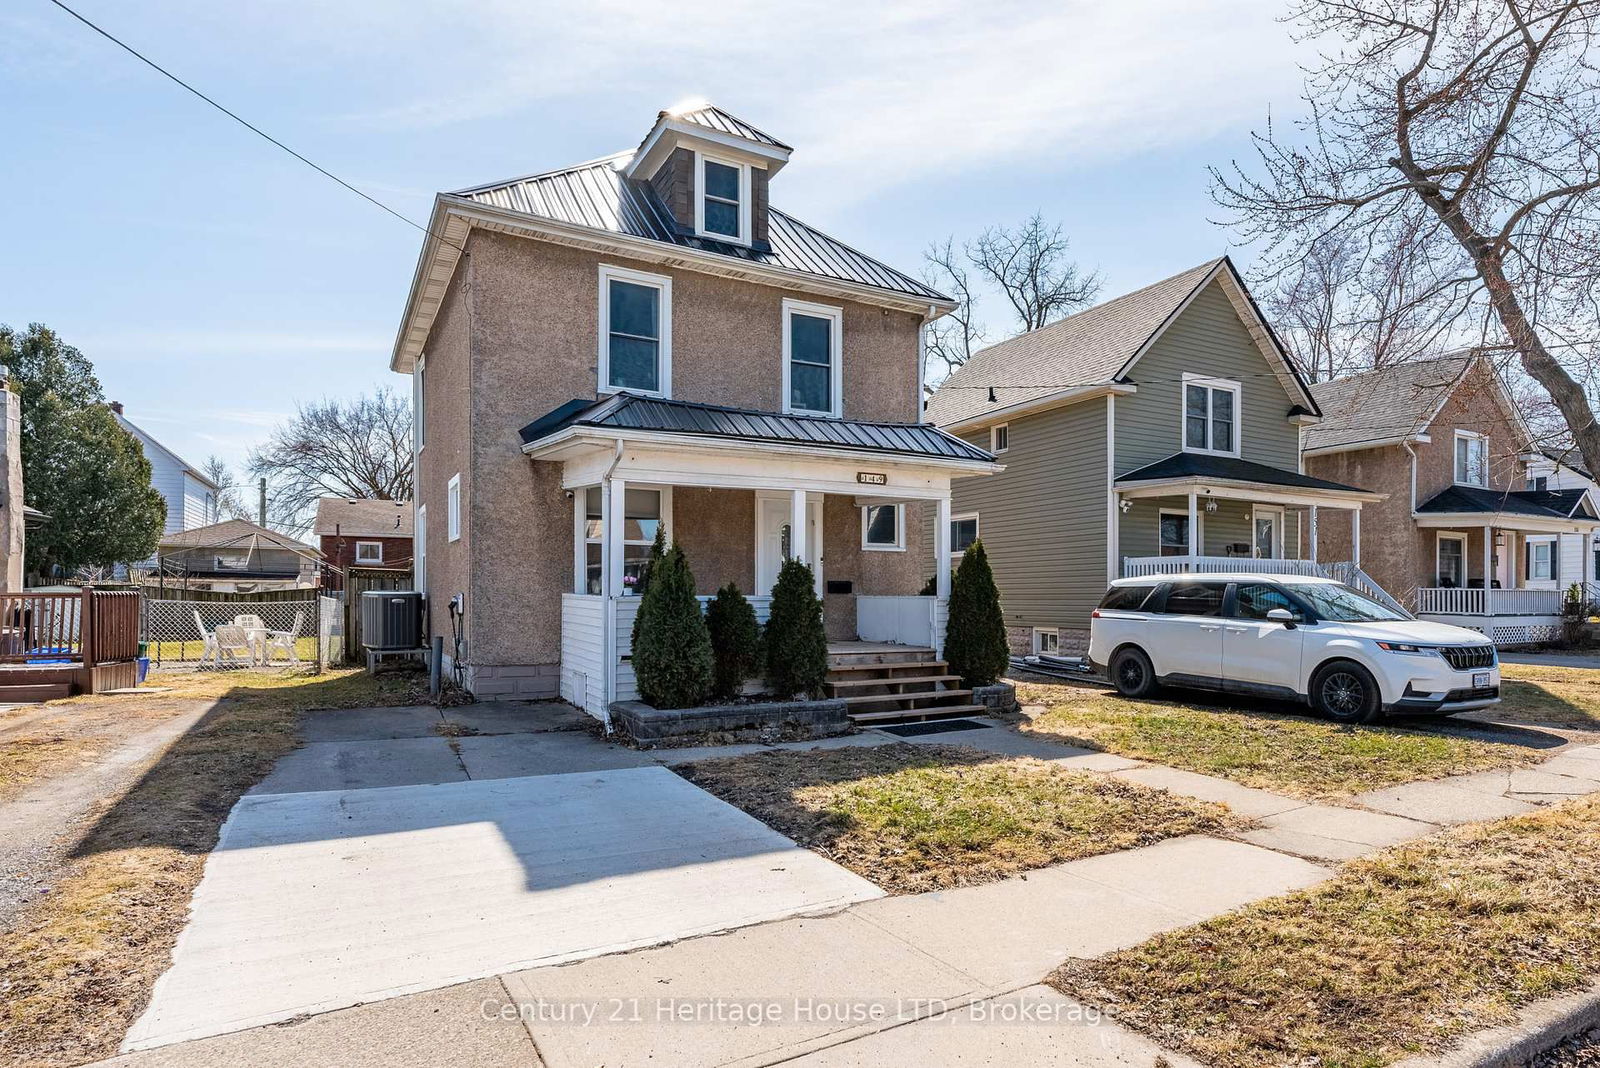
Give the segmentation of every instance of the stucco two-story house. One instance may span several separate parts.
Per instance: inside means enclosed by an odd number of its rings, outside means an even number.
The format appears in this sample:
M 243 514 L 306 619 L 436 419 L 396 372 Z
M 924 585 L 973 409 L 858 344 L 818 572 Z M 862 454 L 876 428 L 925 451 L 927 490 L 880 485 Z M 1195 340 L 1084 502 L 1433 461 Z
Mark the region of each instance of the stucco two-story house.
M 1557 541 L 1565 534 L 1580 542 L 1593 536 L 1597 515 L 1583 488 L 1529 487 L 1528 460 L 1535 455 L 1528 430 L 1490 361 L 1470 352 L 1392 366 L 1315 385 L 1313 390 L 1325 419 L 1305 434 L 1305 470 L 1326 479 L 1359 482 L 1387 494 L 1371 511 L 1379 537 L 1368 537 L 1362 550 L 1365 571 L 1421 617 L 1480 630 L 1500 644 L 1525 644 L 1559 637 L 1563 588 L 1592 578 L 1592 559 L 1581 552 L 1564 572 Z M 1319 560 L 1336 559 L 1349 550 L 1350 530 L 1338 517 L 1328 517 L 1321 527 Z
M 981 536 L 996 574 L 1014 653 L 1083 651 L 1091 613 L 1113 578 L 1175 572 L 1323 573 L 1296 552 L 1300 531 L 1320 509 L 1358 513 L 1381 495 L 1301 470 L 1300 433 L 1320 417 L 1317 401 L 1260 313 L 1232 262 L 1223 257 L 976 353 L 936 389 L 927 411 L 934 423 L 976 446 L 990 448 L 1005 465 L 1003 474 L 957 483 L 953 503 L 956 551 Z
M 660 112 L 637 147 L 582 164 L 441 194 L 435 204 L 392 357 L 392 369 L 412 375 L 416 414 L 415 571 L 450 667 L 475 693 L 563 697 L 605 719 L 612 703 L 634 697 L 630 649 L 636 579 L 661 526 L 682 544 L 703 596 L 736 582 L 763 617 L 782 559 L 795 556 L 813 566 L 831 640 L 891 641 L 938 651 L 949 581 L 948 518 L 952 479 L 998 469 L 990 452 L 920 422 L 920 330 L 953 305 L 940 293 L 776 208 L 771 195 L 794 150 L 720 108 L 705 105 Z M 931 575 L 936 593 L 920 596 Z

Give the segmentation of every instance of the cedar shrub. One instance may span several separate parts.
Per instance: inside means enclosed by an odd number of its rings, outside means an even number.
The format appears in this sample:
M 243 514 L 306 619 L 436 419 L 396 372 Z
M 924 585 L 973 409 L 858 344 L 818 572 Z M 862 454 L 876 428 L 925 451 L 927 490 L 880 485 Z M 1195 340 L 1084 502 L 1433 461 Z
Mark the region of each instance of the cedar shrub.
M 739 695 L 746 680 L 756 674 L 760 667 L 761 645 L 761 631 L 753 608 L 736 584 L 730 582 L 719 590 L 706 610 L 706 621 L 713 652 L 712 696 L 721 699 L 732 699 Z
M 971 687 L 993 684 L 1009 667 L 1009 649 L 999 595 L 981 538 L 967 549 L 953 579 L 948 606 L 945 657 L 952 674 L 960 675 Z
M 771 692 L 780 698 L 800 694 L 820 696 L 827 671 L 827 646 L 822 603 L 815 593 L 815 580 L 812 570 L 801 561 L 791 559 L 784 562 L 772 592 L 773 599 L 765 634 L 766 654 L 766 682 Z
M 686 708 L 703 704 L 711 690 L 713 665 L 712 648 L 706 621 L 696 598 L 693 574 L 677 541 L 658 556 L 656 551 L 665 541 L 659 533 L 645 572 L 644 590 L 634 624 L 632 661 L 641 700 L 657 708 Z

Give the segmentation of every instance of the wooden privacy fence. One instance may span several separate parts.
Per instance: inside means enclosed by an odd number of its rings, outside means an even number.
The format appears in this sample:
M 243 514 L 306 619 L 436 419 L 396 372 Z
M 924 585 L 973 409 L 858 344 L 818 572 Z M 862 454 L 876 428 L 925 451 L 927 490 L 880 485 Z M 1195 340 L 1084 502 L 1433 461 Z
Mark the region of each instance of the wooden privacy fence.
M 368 591 L 413 590 L 412 572 L 408 569 L 362 568 L 353 567 L 347 570 L 344 594 L 343 656 L 347 662 L 357 660 L 362 654 L 360 623 L 360 607 L 361 595 Z

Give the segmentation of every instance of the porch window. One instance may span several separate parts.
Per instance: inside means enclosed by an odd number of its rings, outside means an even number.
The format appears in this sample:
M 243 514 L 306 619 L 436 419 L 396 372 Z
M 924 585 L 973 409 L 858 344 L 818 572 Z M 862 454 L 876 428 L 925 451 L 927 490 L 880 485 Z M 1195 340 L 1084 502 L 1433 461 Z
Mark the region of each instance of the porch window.
M 662 495 L 660 490 L 628 488 L 625 493 L 622 554 L 623 558 L 623 596 L 629 596 L 635 592 L 657 531 L 662 521 Z M 585 552 L 586 556 L 585 593 L 597 595 L 603 592 L 603 560 L 602 543 L 604 532 L 601 488 L 597 486 L 586 489 Z
M 862 510 L 862 549 L 874 551 L 900 551 L 904 549 L 904 534 L 903 511 L 900 506 L 892 504 L 863 506 Z
M 1159 556 L 1187 556 L 1190 550 L 1189 516 L 1185 513 L 1162 512 L 1159 521 Z
M 1457 431 L 1455 437 L 1455 468 L 1454 481 L 1459 484 L 1487 487 L 1488 438 L 1471 432 Z
M 1183 437 L 1185 451 L 1230 455 L 1238 455 L 1239 447 L 1237 424 L 1241 386 L 1237 382 L 1186 375 L 1184 382 L 1184 404 Z
M 1527 540 L 1527 579 L 1534 581 L 1552 581 L 1555 577 L 1554 540 L 1531 540 Z
M 951 550 L 954 555 L 962 555 L 979 537 L 979 515 L 975 514 L 953 516 L 951 520 Z
M 784 327 L 784 388 L 786 412 L 836 417 L 840 416 L 842 317 L 842 309 L 785 299 L 782 304 Z
M 749 167 L 745 164 L 699 156 L 701 180 L 700 184 L 701 194 L 697 207 L 697 232 L 701 235 L 748 243 L 749 201 Z
M 1440 534 L 1437 543 L 1437 584 L 1441 587 L 1461 588 L 1466 585 L 1466 550 L 1467 540 L 1464 535 L 1450 534 Z
M 603 265 L 600 269 L 601 292 L 600 387 L 602 392 L 626 391 L 663 396 L 670 395 L 671 303 L 671 280 L 667 277 Z
M 383 560 L 382 543 L 377 541 L 358 541 L 355 545 L 355 563 L 360 564 L 382 564 Z

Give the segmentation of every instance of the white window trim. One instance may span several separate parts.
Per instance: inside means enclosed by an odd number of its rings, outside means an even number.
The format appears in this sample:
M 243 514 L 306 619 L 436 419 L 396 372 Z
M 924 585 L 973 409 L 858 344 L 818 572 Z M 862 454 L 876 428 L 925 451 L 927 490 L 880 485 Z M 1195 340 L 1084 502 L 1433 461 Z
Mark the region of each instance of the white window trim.
M 1049 634 L 1055 639 L 1055 648 L 1049 655 L 1060 655 L 1060 637 L 1059 628 L 1047 628 L 1033 627 L 1032 641 L 1033 653 L 1037 655 L 1044 654 L 1042 636 Z
M 1190 453 L 1236 457 L 1241 456 L 1243 429 L 1242 385 L 1237 381 L 1185 372 L 1183 377 L 1179 394 L 1179 423 L 1181 451 Z M 1234 399 L 1234 413 L 1232 442 L 1233 448 L 1229 450 L 1191 447 L 1187 441 L 1187 388 L 1192 385 L 1233 392 Z M 1208 394 L 1207 421 L 1207 436 L 1208 446 L 1213 437 L 1210 400 Z
M 1523 577 L 1523 581 L 1555 582 L 1557 577 L 1559 544 L 1557 535 L 1524 535 L 1524 542 L 1527 547 L 1527 557 L 1525 567 L 1527 573 Z M 1539 576 L 1534 573 L 1535 562 L 1534 547 L 1540 545 L 1549 546 L 1549 575 Z
M 881 505 L 864 505 L 859 508 L 861 515 L 861 547 L 863 551 L 882 552 L 904 552 L 906 547 L 905 531 L 906 513 L 904 505 L 900 503 L 885 502 Z M 878 506 L 894 507 L 896 516 L 895 533 L 895 540 L 893 544 L 872 544 L 867 541 L 869 508 Z
M 1490 440 L 1488 436 L 1477 432 L 1457 429 L 1454 433 L 1451 449 L 1453 484 L 1481 488 L 1487 488 L 1489 484 L 1490 450 Z M 1463 473 L 1458 458 L 1459 443 L 1462 439 L 1482 441 L 1483 445 L 1483 482 L 1466 481 L 1463 477 Z M 1470 448 L 1466 473 L 1470 477 Z
M 1192 529 L 1189 533 L 1190 543 L 1188 547 L 1192 555 L 1204 555 L 1203 551 L 1205 543 L 1204 534 L 1204 512 L 1202 508 L 1197 515 L 1198 532 Z M 1159 508 L 1158 513 L 1157 535 L 1156 542 L 1157 556 L 1161 555 L 1162 544 L 1160 538 L 1160 518 L 1167 516 L 1181 517 L 1187 520 L 1190 515 L 1187 509 Z M 1253 519 L 1251 533 L 1253 545 Z
M 1256 533 L 1255 526 L 1257 518 L 1264 515 L 1276 520 L 1274 527 L 1275 540 L 1273 548 L 1275 555 L 1266 559 L 1285 559 L 1286 521 L 1286 510 L 1280 506 L 1252 504 L 1250 542 L 1252 558 L 1256 558 Z
M 575 489 L 575 522 L 579 524 L 579 536 L 575 539 L 574 552 L 582 555 L 575 563 L 575 575 L 580 568 L 587 579 L 587 545 L 602 545 L 604 540 L 604 520 L 602 516 L 602 535 L 591 537 L 588 533 L 586 493 L 591 488 L 600 488 L 596 485 Z M 672 521 L 673 486 L 664 484 L 628 482 L 624 491 L 646 490 L 658 493 L 660 521 L 667 543 L 671 544 L 673 528 Z M 623 537 L 622 546 L 651 546 L 655 538 L 634 539 Z M 625 495 L 621 505 L 625 514 L 626 502 Z M 633 596 L 629 591 L 623 591 L 620 596 Z M 586 592 L 586 587 L 575 592 Z
M 426 359 L 425 354 L 417 358 L 414 372 L 413 411 L 414 438 L 416 445 L 415 452 L 420 455 L 426 444 L 425 383 Z
M 697 236 L 719 241 L 749 246 L 752 242 L 751 203 L 753 188 L 750 164 L 728 157 L 695 151 L 694 195 L 695 209 L 694 225 Z M 705 230 L 705 161 L 712 162 L 737 169 L 739 173 L 739 235 L 734 237 Z
M 1468 556 L 1469 539 L 1466 532 L 1436 531 L 1435 552 L 1434 582 L 1438 583 L 1442 572 L 1440 547 L 1445 540 L 1459 541 L 1461 547 L 1462 573 L 1460 588 L 1467 588 L 1470 580 L 1470 568 Z
M 990 427 L 990 452 L 998 455 L 1009 450 L 1009 423 L 1001 423 Z M 1000 431 L 1005 431 L 1006 445 L 999 445 Z
M 447 507 L 447 541 L 454 542 L 461 538 L 460 474 L 456 473 L 447 481 L 446 503 Z
M 598 297 L 599 317 L 597 368 L 597 394 L 602 396 L 626 392 L 632 394 L 665 398 L 671 398 L 672 280 L 670 276 L 653 274 L 602 263 L 599 267 Z M 610 304 L 609 287 L 612 279 L 655 288 L 660 292 L 659 310 L 658 369 L 659 389 L 654 391 L 632 388 L 617 387 L 610 384 L 609 367 Z
M 426 596 L 427 588 L 427 540 L 428 534 L 426 505 L 419 505 L 416 510 L 414 520 L 414 540 L 415 546 L 413 556 L 414 583 Z
M 354 563 L 359 564 L 383 564 L 383 543 L 379 541 L 357 540 L 354 547 Z M 362 551 L 365 547 L 376 549 L 377 553 L 376 557 L 363 559 Z
M 965 550 L 959 550 L 954 548 L 955 541 L 954 536 L 954 525 L 958 522 L 970 519 L 974 524 L 974 542 L 981 538 L 981 524 L 980 513 L 974 512 L 970 513 L 953 514 L 950 519 L 952 529 L 950 533 L 952 550 L 951 554 L 953 558 L 958 559 L 964 557 Z
M 844 359 L 843 335 L 843 311 L 841 307 L 817 304 L 784 298 L 781 305 L 782 343 L 782 387 L 783 410 L 785 414 L 809 415 L 837 418 L 842 417 L 842 371 Z M 799 408 L 791 406 L 791 341 L 790 318 L 794 314 L 830 319 L 831 323 L 831 381 L 830 388 L 831 410 L 823 411 Z

